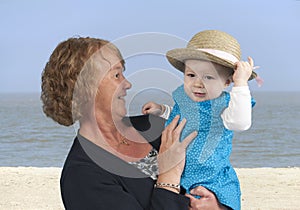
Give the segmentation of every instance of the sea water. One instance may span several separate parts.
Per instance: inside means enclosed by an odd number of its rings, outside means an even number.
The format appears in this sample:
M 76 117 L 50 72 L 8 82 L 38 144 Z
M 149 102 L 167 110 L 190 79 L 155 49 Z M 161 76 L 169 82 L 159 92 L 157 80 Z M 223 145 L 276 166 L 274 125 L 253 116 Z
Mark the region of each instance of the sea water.
M 45 116 L 42 110 L 42 105 L 39 97 L 39 93 L 6 93 L 0 95 L 0 121 L 1 125 L 0 140 L 0 166 L 11 166 L 62 167 L 67 154 L 70 148 L 77 131 L 76 126 L 65 127 L 58 124 Z M 300 92 L 255 92 L 251 94 L 256 99 L 257 103 L 253 110 L 253 116 L 252 127 L 247 131 L 235 133 L 233 141 L 233 149 L 231 157 L 231 162 L 234 167 L 287 167 L 300 166 Z M 128 115 L 135 115 L 141 114 L 141 107 L 147 101 L 152 100 L 161 103 L 172 103 L 171 99 L 165 95 L 153 93 L 143 96 L 132 98 L 128 104 Z

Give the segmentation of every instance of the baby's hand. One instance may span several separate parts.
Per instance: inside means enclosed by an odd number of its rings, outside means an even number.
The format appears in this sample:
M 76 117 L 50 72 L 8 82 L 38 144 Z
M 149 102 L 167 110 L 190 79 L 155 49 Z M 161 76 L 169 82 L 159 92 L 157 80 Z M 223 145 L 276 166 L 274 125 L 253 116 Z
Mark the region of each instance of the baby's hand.
M 250 57 L 248 57 L 248 62 L 244 61 L 240 61 L 236 63 L 236 68 L 234 72 L 233 77 L 234 86 L 247 86 L 248 84 L 248 80 L 250 77 L 251 76 L 254 64 L 253 59 Z
M 147 102 L 147 103 L 143 105 L 142 109 L 142 113 L 145 114 L 152 114 L 158 116 L 164 113 L 165 110 L 164 106 L 158 104 L 153 102 Z

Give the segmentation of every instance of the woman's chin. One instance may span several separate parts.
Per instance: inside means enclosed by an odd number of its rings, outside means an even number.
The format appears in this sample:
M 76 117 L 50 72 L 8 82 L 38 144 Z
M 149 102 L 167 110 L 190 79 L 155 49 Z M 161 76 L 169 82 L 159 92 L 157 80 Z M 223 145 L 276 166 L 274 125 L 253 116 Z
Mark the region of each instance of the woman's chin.
M 113 119 L 116 120 L 120 120 L 124 118 L 125 116 L 126 118 L 127 113 L 126 109 L 122 110 L 119 109 L 119 110 L 114 113 L 113 115 Z

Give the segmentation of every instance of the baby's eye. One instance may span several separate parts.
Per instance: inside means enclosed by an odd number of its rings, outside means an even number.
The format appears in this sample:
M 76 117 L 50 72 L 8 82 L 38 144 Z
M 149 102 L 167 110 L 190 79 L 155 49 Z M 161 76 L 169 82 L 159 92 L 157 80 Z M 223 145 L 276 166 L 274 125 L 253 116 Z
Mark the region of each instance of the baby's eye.
M 195 77 L 195 74 L 189 73 L 187 73 L 186 76 L 191 77 Z
M 208 80 L 213 80 L 214 78 L 214 77 L 207 75 L 206 74 L 203 78 L 203 79 Z

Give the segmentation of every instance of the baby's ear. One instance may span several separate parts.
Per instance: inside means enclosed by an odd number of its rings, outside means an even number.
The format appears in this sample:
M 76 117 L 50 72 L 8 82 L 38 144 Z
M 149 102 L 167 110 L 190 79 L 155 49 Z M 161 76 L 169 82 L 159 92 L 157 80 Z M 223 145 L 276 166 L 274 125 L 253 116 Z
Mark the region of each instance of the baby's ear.
M 229 76 L 225 83 L 226 86 L 229 86 L 233 81 L 233 80 L 232 76 Z

